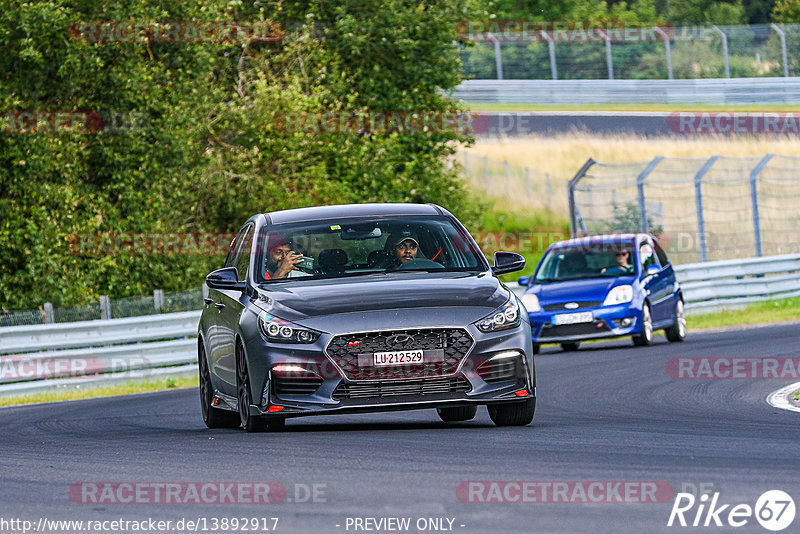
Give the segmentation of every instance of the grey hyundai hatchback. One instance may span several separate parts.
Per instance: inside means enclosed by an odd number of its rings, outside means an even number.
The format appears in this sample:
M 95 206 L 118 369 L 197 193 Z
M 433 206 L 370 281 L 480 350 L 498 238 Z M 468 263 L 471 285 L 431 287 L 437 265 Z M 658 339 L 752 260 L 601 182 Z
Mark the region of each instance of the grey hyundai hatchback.
M 530 325 L 521 302 L 496 276 L 524 268 L 524 257 L 510 252 L 496 252 L 491 267 L 468 232 L 452 214 L 437 205 L 405 204 L 358 204 L 301 208 L 251 216 L 233 241 L 224 265 L 207 276 L 208 293 L 199 326 L 198 353 L 202 415 L 208 428 L 243 426 L 248 431 L 281 429 L 288 418 L 308 415 L 435 408 L 443 421 L 465 421 L 475 417 L 478 405 L 486 405 L 495 425 L 528 425 L 535 412 L 535 376 Z

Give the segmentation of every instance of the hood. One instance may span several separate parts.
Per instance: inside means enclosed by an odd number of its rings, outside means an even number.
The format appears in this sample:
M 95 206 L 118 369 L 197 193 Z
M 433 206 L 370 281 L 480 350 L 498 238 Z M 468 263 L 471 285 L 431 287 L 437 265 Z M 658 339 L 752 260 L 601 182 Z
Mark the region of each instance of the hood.
M 531 290 L 538 298 L 542 307 L 549 304 L 573 301 L 604 301 L 610 289 L 618 285 L 632 284 L 635 276 L 623 276 L 619 277 L 586 279 L 547 283 L 533 284 Z
M 279 317 L 311 326 L 310 319 L 336 314 L 348 314 L 368 312 L 393 313 L 400 309 L 446 308 L 471 309 L 466 315 L 477 320 L 504 304 L 510 298 L 510 292 L 494 277 L 486 273 L 436 273 L 410 272 L 404 273 L 379 274 L 347 278 L 302 281 L 297 279 L 285 282 L 274 282 L 257 289 L 260 297 L 255 303 L 260 308 Z

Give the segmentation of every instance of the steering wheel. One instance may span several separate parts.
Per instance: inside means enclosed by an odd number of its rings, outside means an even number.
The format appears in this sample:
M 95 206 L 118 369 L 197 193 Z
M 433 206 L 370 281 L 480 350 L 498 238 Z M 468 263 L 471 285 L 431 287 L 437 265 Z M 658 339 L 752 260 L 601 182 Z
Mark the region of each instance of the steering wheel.
M 444 269 L 444 266 L 437 262 L 428 259 L 420 258 L 410 260 L 400 265 L 397 270 L 430 269 Z

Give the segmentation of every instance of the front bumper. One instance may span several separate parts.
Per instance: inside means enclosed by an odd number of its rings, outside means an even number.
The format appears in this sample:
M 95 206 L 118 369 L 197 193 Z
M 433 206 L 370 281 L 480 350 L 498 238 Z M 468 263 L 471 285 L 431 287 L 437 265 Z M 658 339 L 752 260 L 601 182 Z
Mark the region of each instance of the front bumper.
M 607 338 L 641 334 L 641 309 L 628 303 L 627 304 L 589 308 L 582 308 L 573 312 L 569 310 L 549 311 L 544 311 L 529 313 L 529 317 L 534 343 L 555 343 Z M 554 324 L 556 314 L 592 312 L 593 321 L 573 324 L 559 325 Z
M 520 327 L 488 334 L 481 332 L 472 325 L 456 327 L 467 331 L 473 342 L 457 366 L 443 368 L 438 375 L 425 376 L 391 373 L 385 378 L 363 379 L 364 374 L 340 367 L 341 360 L 334 358 L 326 351 L 335 335 L 325 334 L 315 343 L 307 345 L 292 345 L 269 343 L 260 338 L 245 340 L 254 402 L 249 408 L 251 414 L 272 417 L 293 417 L 334 413 L 350 413 L 404 410 L 524 401 L 535 396 L 535 375 L 529 326 L 524 321 Z M 283 364 L 312 371 L 312 373 L 301 372 L 294 376 L 272 372 Z M 426 330 L 444 329 L 454 327 L 431 327 Z

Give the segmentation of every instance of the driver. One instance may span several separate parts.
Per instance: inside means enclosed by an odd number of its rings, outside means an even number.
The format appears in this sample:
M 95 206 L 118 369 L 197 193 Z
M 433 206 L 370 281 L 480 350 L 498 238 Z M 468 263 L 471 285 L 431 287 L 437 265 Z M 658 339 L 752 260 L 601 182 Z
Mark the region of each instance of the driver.
M 615 259 L 617 263 L 616 265 L 602 269 L 600 273 L 619 274 L 626 274 L 631 273 L 633 267 L 630 262 L 630 251 L 626 250 L 620 250 L 615 252 Z
M 419 243 L 415 235 L 410 231 L 404 231 L 399 233 L 390 235 L 386 242 L 390 256 L 393 262 L 392 267 L 396 268 L 405 263 L 417 258 L 419 247 Z
M 299 264 L 303 261 L 302 254 L 294 252 L 281 235 L 277 234 L 271 234 L 268 239 L 267 246 L 267 254 L 265 258 L 265 264 L 264 277 L 266 280 L 287 278 L 292 271 L 296 269 L 295 265 Z

